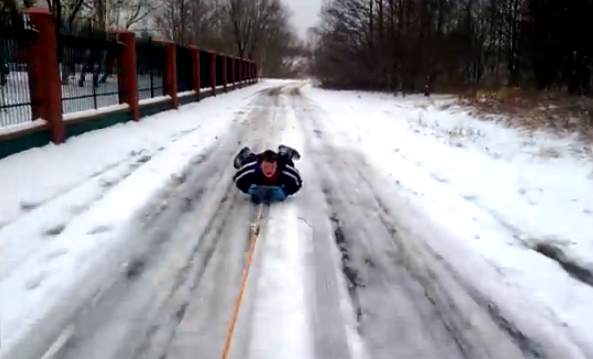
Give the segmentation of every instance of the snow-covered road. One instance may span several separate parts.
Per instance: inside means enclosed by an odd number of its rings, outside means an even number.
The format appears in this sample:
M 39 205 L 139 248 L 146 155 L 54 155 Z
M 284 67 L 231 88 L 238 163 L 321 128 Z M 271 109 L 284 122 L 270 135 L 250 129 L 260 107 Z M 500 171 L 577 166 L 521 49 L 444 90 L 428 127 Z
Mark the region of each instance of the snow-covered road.
M 529 291 L 548 287 L 549 283 L 527 286 L 518 277 L 504 262 L 507 256 L 529 259 L 534 252 L 523 247 L 501 252 L 498 263 L 467 243 L 468 224 L 456 229 L 443 225 L 443 220 L 457 221 L 468 212 L 450 213 L 427 209 L 418 188 L 393 176 L 392 158 L 364 150 L 343 115 L 322 100 L 323 93 L 300 82 L 267 82 L 231 95 L 236 101 L 201 128 L 188 122 L 169 133 L 177 142 L 167 145 L 155 139 L 108 161 L 101 172 L 90 171 L 82 185 L 59 191 L 40 202 L 21 201 L 19 210 L 5 208 L 0 224 L 1 265 L 0 270 L 1 359 L 159 359 L 220 358 L 250 244 L 250 229 L 258 210 L 233 188 L 231 159 L 243 144 L 258 150 L 284 143 L 300 149 L 304 158 L 297 164 L 306 183 L 297 197 L 263 210 L 262 225 L 230 352 L 232 359 L 261 359 L 506 358 L 593 358 L 591 325 L 577 318 L 591 313 L 577 302 L 572 311 L 562 312 L 551 297 L 540 298 Z M 533 272 L 545 271 L 553 285 L 562 285 L 564 296 L 585 301 L 593 296 L 590 286 L 571 278 L 557 263 L 542 262 Z M 476 209 L 468 220 L 485 231 L 496 231 L 494 219 Z M 454 207 L 461 196 L 450 194 L 446 204 Z M 51 259 L 69 256 L 71 262 L 60 260 L 52 268 Z M 82 186 L 102 186 L 103 191 L 82 190 Z M 55 218 L 62 205 L 72 209 Z M 336 104 L 347 111 L 352 102 Z

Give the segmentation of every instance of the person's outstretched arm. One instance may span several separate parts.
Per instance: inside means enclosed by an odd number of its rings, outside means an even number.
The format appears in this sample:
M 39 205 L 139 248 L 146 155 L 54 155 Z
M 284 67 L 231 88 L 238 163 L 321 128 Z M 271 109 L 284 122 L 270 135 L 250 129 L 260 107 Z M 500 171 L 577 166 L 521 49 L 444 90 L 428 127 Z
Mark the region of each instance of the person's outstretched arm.
M 288 196 L 292 195 L 299 191 L 302 186 L 302 179 L 300 174 L 298 170 L 292 165 L 286 164 L 281 172 L 282 178 L 282 183 L 284 190 L 285 194 Z
M 236 175 L 234 175 L 233 179 L 238 189 L 247 194 L 249 189 L 253 182 L 253 177 L 256 172 L 258 164 L 256 160 L 244 164 L 244 165 L 237 170 Z

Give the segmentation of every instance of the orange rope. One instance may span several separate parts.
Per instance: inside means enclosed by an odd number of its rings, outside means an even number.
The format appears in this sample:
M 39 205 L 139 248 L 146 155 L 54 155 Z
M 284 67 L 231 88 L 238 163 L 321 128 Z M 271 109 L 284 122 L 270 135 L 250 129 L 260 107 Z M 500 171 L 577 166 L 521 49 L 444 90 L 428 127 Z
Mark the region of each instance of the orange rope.
M 247 255 L 246 263 L 243 270 L 241 284 L 238 296 L 235 303 L 232 316 L 226 332 L 225 343 L 221 357 L 221 359 L 228 359 L 230 354 L 230 348 L 231 350 L 233 336 L 239 313 L 244 296 L 248 278 L 253 259 L 255 247 L 259 236 L 260 224 L 263 210 L 263 206 L 260 205 L 256 219 L 252 224 L 250 242 L 250 246 Z

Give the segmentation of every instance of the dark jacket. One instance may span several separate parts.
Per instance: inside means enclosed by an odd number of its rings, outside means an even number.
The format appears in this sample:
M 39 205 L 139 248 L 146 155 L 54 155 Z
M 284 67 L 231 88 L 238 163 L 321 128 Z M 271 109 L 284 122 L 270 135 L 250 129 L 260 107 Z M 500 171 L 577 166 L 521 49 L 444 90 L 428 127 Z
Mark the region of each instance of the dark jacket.
M 238 189 L 247 194 L 251 185 L 256 185 L 283 186 L 287 196 L 292 195 L 299 191 L 302 185 L 302 179 L 299 172 L 295 167 L 293 161 L 281 155 L 277 161 L 278 165 L 277 174 L 271 184 L 269 179 L 264 176 L 260 169 L 261 161 L 259 155 L 254 155 L 244 161 L 244 165 L 238 169 L 233 178 Z

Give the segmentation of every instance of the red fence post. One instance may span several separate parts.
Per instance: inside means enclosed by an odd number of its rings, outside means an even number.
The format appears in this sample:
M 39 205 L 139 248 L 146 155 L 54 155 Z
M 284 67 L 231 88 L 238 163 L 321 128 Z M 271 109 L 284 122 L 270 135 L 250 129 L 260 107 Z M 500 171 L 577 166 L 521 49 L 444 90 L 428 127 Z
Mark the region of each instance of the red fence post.
M 164 42 L 166 50 L 166 91 L 167 95 L 171 97 L 172 101 L 172 108 L 177 109 L 179 106 L 179 102 L 177 94 L 177 72 L 176 45 L 171 42 Z
M 45 78 L 43 75 L 43 62 L 38 55 L 37 57 L 38 51 L 43 51 L 43 46 L 45 46 L 46 42 L 42 42 L 41 36 L 36 36 L 36 40 L 27 46 L 23 54 L 27 63 L 27 71 L 29 90 L 31 113 L 31 122 L 44 117 L 42 115 L 44 102 L 42 97 L 46 94 L 42 83 Z M 33 25 L 36 29 L 36 34 L 39 34 L 38 30 L 43 24 L 36 25 L 44 20 L 34 18 L 34 15 L 30 15 Z M 24 11 L 31 14 L 31 9 L 25 9 Z
M 257 63 L 254 63 L 255 78 L 255 82 L 258 83 L 259 81 L 259 74 L 258 67 Z
M 210 79 L 212 92 L 212 96 L 216 96 L 216 53 L 211 52 L 210 55 L 210 73 L 211 77 Z
M 66 134 L 62 114 L 62 100 L 61 85 L 57 47 L 56 27 L 53 16 L 45 8 L 37 8 L 26 9 L 35 28 L 38 32 L 36 41 L 27 55 L 29 63 L 29 76 L 33 76 L 29 79 L 32 107 L 33 121 L 40 117 L 48 123 L 51 134 L 52 143 L 59 144 L 64 142 Z
M 193 88 L 196 93 L 196 98 L 199 102 L 201 97 L 200 94 L 201 81 L 200 76 L 200 62 L 199 49 L 193 45 L 189 47 L 191 51 L 192 56 L 193 72 Z
M 139 104 L 138 81 L 137 76 L 137 65 L 136 42 L 134 33 L 124 30 L 122 30 L 117 32 L 118 42 L 123 43 L 123 48 L 118 57 L 119 68 L 118 75 L 118 88 L 119 102 L 128 104 L 130 107 L 132 120 L 139 121 L 140 117 Z
M 227 61 L 228 57 L 226 56 L 222 56 L 222 70 L 223 84 L 223 88 L 224 92 L 227 92 L 227 84 L 228 78 L 227 80 L 227 75 L 228 67 L 227 69 L 228 64 Z

